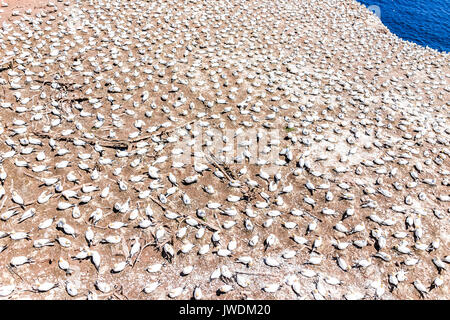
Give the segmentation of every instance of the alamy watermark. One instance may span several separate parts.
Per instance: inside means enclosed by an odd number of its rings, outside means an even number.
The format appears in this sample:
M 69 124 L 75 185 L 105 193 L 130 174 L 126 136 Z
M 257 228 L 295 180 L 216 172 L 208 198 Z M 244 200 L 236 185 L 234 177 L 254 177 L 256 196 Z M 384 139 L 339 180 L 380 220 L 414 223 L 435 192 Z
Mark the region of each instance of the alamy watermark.
M 284 155 L 281 149 L 281 137 L 280 130 L 276 129 L 259 129 L 249 128 L 227 129 L 205 128 L 197 125 L 176 131 L 177 139 L 173 145 L 171 159 L 175 165 L 175 167 L 179 166 L 207 164 L 212 158 L 221 164 L 229 165 L 234 163 L 262 165 L 268 171 L 275 171 L 277 166 L 285 164 L 288 156 Z
M 375 5 L 371 5 L 367 7 L 369 8 L 368 9 L 373 13 L 380 19 L 381 19 L 381 10 L 379 6 Z

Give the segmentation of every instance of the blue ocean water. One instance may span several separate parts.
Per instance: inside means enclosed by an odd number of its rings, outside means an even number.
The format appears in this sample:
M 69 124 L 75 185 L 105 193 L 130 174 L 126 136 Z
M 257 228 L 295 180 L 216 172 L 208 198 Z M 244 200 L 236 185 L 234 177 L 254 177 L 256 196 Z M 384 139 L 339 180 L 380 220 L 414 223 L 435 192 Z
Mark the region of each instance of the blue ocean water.
M 421 45 L 430 47 L 441 51 L 450 52 L 450 0 L 357 0 L 377 14 L 379 12 L 381 20 L 388 29 L 402 39 L 411 41 Z

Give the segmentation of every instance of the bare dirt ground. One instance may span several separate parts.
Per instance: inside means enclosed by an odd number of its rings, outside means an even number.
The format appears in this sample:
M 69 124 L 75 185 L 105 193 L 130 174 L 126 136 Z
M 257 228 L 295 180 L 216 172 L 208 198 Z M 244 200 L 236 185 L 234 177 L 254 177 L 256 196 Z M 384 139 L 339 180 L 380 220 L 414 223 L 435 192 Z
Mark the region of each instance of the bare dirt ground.
M 0 122 L 0 179 L 0 295 L 6 299 L 191 299 L 308 299 L 448 299 L 450 163 L 449 136 L 449 55 L 402 41 L 388 31 L 375 16 L 354 1 L 91 1 L 38 2 L 10 1 L 0 17 Z M 218 132 L 229 135 L 233 161 L 225 161 L 226 142 Z M 264 153 L 272 153 L 267 162 L 259 161 Z M 21 11 L 18 16 L 7 16 L 16 8 Z M 183 182 L 193 176 L 194 183 Z

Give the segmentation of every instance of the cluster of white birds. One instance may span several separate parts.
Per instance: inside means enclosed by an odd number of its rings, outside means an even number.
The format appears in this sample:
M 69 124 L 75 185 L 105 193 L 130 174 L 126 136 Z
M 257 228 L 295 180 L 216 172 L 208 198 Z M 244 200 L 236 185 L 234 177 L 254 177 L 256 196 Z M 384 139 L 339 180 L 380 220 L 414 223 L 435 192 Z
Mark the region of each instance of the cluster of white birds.
M 0 296 L 7 298 L 41 297 L 98 299 L 201 298 L 354 299 L 442 298 L 448 296 L 450 188 L 449 55 L 400 40 L 388 32 L 372 13 L 352 0 L 257 0 L 253 1 L 171 0 L 76 0 L 52 3 L 34 15 L 20 13 L 0 25 L 0 217 Z M 233 131 L 231 138 L 219 137 L 225 143 L 258 129 L 255 141 L 242 139 L 233 157 L 227 160 L 228 146 L 215 149 L 218 132 Z M 261 160 L 251 149 L 258 140 L 264 155 L 276 150 L 275 159 Z M 280 137 L 270 135 L 277 128 Z

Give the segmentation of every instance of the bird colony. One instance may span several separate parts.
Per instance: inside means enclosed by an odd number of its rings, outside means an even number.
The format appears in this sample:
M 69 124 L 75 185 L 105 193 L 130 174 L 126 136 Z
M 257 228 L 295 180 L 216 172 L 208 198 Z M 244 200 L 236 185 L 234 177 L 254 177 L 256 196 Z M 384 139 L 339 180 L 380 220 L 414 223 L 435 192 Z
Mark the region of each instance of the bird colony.
M 402 40 L 391 34 L 371 12 L 353 0 L 187 1 L 64 0 L 45 3 L 35 11 L 18 9 L 0 23 L 0 296 L 5 299 L 445 299 L 449 297 L 450 186 L 449 55 Z

